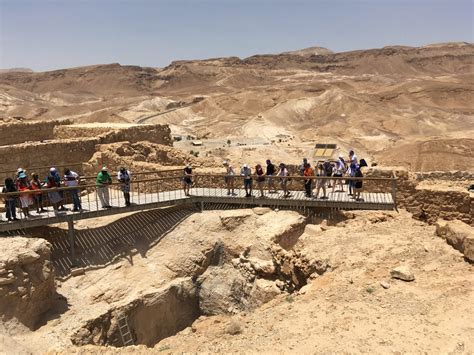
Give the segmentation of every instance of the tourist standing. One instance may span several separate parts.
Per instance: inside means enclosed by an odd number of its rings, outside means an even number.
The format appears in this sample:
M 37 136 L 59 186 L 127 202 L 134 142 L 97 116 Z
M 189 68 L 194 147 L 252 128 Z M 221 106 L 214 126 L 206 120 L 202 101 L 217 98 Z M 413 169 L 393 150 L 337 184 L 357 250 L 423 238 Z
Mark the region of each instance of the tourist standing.
M 125 201 L 125 206 L 129 206 L 131 205 L 130 198 L 130 189 L 131 175 L 130 171 L 125 168 L 127 167 L 121 167 L 119 171 L 118 170 L 117 178 L 120 184 L 120 188 L 123 193 L 123 194 Z
M 259 164 L 257 164 L 255 168 L 255 174 L 257 175 L 256 182 L 257 180 L 257 185 L 259 189 L 260 193 L 260 198 L 264 198 L 265 197 L 264 193 L 265 175 L 265 174 L 261 165 Z
M 20 194 L 20 203 L 22 211 L 26 218 L 32 217 L 30 216 L 29 209 L 32 204 L 33 206 L 33 199 L 31 194 L 27 193 L 22 193 L 24 194 Z M 19 192 L 22 192 L 31 191 L 31 185 L 29 180 L 25 172 L 23 170 L 18 176 L 16 183 L 16 187 Z
M 38 215 L 39 214 L 47 211 L 43 208 L 43 195 L 41 191 L 41 190 L 44 185 L 44 183 L 39 179 L 39 175 L 36 173 L 32 173 L 31 178 L 32 176 L 31 185 L 31 189 L 36 191 L 33 195 L 35 202 Z
M 183 174 L 184 174 L 182 182 L 183 189 L 186 196 L 190 196 L 190 194 L 189 192 L 192 185 L 192 166 L 189 164 L 187 164 L 185 168 L 183 170 Z
M 337 185 L 341 186 L 340 187 L 340 191 L 344 192 L 344 185 L 342 179 L 342 178 L 346 171 L 346 164 L 344 159 L 342 155 L 340 154 L 337 161 L 336 162 L 334 175 L 333 175 L 335 178 L 333 182 L 333 187 L 332 191 L 334 194 L 336 186 Z
M 56 216 L 59 215 L 59 206 L 63 204 L 63 199 L 61 195 L 58 191 L 49 191 L 48 194 L 48 198 L 53 207 L 54 213 Z M 46 179 L 46 187 L 49 189 L 55 189 L 60 187 L 60 185 L 57 181 L 57 180 L 53 174 L 52 173 L 51 167 L 50 172 Z
M 269 193 L 277 193 L 277 190 L 274 184 L 273 176 L 274 176 L 276 172 L 276 168 L 274 164 L 268 159 L 269 160 L 266 160 L 267 167 L 266 168 L 266 174 L 268 178 L 268 187 Z
M 244 164 L 241 169 L 241 176 L 243 176 L 244 188 L 246 193 L 246 197 L 251 197 L 252 195 L 252 183 L 251 168 L 246 164 Z
M 312 197 L 312 184 L 313 180 L 314 172 L 310 164 L 306 162 L 303 174 L 305 178 L 304 180 L 304 184 L 306 195 L 306 197 Z
M 356 201 L 363 201 L 363 200 L 361 197 L 360 198 L 363 185 L 363 180 L 362 182 L 363 174 L 361 168 L 363 167 L 357 163 L 355 170 L 355 172 L 354 176 L 359 179 L 356 179 L 354 185 L 355 190 L 354 193 L 355 193 L 354 197 Z
M 277 174 L 277 175 L 280 179 L 280 185 L 283 191 L 284 195 L 283 197 L 286 198 L 290 196 L 290 192 L 288 190 L 288 185 L 287 187 L 288 181 L 288 170 L 285 164 L 284 163 L 280 163 L 279 166 L 279 170 Z
M 326 197 L 326 175 L 324 169 L 323 164 L 318 164 L 317 167 L 318 171 L 317 176 L 318 177 L 316 185 L 316 191 L 314 197 L 316 199 L 318 198 L 320 190 L 322 189 L 323 191 L 323 197 L 322 195 L 321 199 L 325 199 Z
M 64 182 L 66 187 L 77 187 L 79 183 L 79 176 L 77 173 L 66 168 L 64 171 Z M 80 198 L 79 193 L 79 189 L 70 189 L 69 192 L 71 196 L 73 203 L 73 211 L 77 212 L 82 210 Z
M 51 166 L 50 170 L 50 174 L 52 178 L 53 178 L 55 182 L 55 186 L 54 187 L 60 188 L 61 186 L 61 177 L 56 168 Z M 69 210 L 64 206 L 64 194 L 62 190 L 57 192 L 59 194 L 61 199 L 58 203 L 58 210 L 61 211 L 65 211 Z
M 96 188 L 98 196 L 102 206 L 102 208 L 111 208 L 112 206 L 110 205 L 109 198 L 109 185 L 112 184 L 112 180 L 110 175 L 106 166 L 104 166 L 98 174 L 96 180 Z
M 227 188 L 227 195 L 235 195 L 234 188 L 235 177 L 235 172 L 233 168 L 230 164 L 229 161 L 224 161 L 224 163 L 223 164 L 226 170 L 224 180 L 226 184 Z
M 6 217 L 8 221 L 18 221 L 18 219 L 16 215 L 16 205 L 17 197 L 15 196 L 6 196 L 4 199 L 5 203 Z M 2 193 L 14 193 L 18 191 L 12 178 L 6 178 L 4 182 L 4 186 L 2 190 Z

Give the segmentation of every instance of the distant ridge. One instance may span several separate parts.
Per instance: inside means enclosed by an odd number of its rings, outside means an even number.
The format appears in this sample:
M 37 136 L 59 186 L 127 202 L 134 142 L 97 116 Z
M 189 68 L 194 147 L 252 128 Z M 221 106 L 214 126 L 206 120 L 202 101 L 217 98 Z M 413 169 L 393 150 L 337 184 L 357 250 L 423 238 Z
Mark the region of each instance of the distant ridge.
M 0 73 L 17 72 L 28 72 L 30 73 L 35 72 L 32 69 L 28 68 L 8 68 L 6 69 L 0 69 Z
M 280 54 L 287 55 L 297 55 L 305 57 L 308 57 L 314 55 L 324 55 L 333 54 L 334 52 L 327 48 L 314 46 L 315 47 L 310 47 L 302 49 L 292 51 L 288 51 L 280 53 Z

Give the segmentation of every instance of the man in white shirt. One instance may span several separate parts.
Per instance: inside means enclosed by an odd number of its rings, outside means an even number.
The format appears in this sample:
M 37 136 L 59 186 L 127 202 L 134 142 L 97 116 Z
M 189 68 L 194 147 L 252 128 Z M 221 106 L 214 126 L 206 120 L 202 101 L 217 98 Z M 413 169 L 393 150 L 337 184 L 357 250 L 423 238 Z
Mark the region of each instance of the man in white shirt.
M 125 168 L 126 167 L 121 167 L 119 171 L 118 170 L 117 178 L 120 183 L 120 187 L 122 192 L 123 192 L 126 207 L 131 205 L 130 198 L 130 187 L 131 175 L 130 171 Z
M 73 187 L 78 186 L 79 182 L 79 176 L 77 173 L 66 168 L 64 171 L 64 183 L 66 187 Z M 80 198 L 78 189 L 70 189 L 69 192 L 71 196 L 73 203 L 73 211 L 77 212 L 82 210 Z

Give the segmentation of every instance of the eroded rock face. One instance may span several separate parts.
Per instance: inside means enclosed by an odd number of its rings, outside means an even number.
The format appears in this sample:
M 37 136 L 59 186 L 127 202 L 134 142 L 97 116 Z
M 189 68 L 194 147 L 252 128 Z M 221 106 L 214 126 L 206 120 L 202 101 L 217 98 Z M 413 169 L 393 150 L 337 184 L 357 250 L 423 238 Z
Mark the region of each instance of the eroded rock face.
M 249 296 L 252 289 L 252 285 L 247 280 L 238 270 L 229 265 L 225 265 L 221 267 L 209 267 L 207 271 L 198 279 L 199 289 L 199 303 L 201 311 L 204 315 L 212 315 L 230 313 L 234 310 L 243 310 L 248 308 L 249 300 Z
M 22 323 L 30 328 L 34 328 L 42 314 L 49 310 L 52 305 L 55 293 L 55 287 L 54 278 L 50 256 L 50 249 L 51 245 L 43 239 L 21 238 L 4 238 L 0 239 L 0 248 L 3 252 L 0 256 L 0 313 L 5 319 L 16 318 Z
M 445 221 L 441 220 L 436 223 L 436 234 L 441 237 L 445 239 L 447 243 L 451 245 L 462 253 L 464 254 L 465 258 L 471 262 L 474 262 L 474 228 L 460 221 Z

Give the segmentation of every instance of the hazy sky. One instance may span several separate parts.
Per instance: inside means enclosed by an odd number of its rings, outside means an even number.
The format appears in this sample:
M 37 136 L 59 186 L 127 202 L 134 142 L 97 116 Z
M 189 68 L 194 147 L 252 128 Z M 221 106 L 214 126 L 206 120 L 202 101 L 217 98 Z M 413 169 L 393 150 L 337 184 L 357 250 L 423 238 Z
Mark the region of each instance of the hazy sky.
M 160 67 L 178 59 L 198 59 L 223 56 L 247 57 L 254 54 L 273 53 L 313 46 L 322 46 L 337 51 L 380 47 L 393 44 L 412 45 L 416 46 L 435 42 L 456 41 L 473 42 L 473 0 L 263 0 L 28 0 L 0 0 L 0 68 L 27 67 L 38 71 L 93 64 L 117 62 L 124 64 Z

